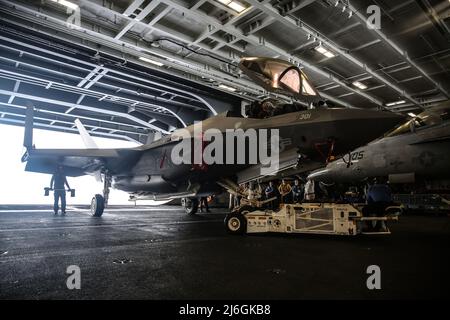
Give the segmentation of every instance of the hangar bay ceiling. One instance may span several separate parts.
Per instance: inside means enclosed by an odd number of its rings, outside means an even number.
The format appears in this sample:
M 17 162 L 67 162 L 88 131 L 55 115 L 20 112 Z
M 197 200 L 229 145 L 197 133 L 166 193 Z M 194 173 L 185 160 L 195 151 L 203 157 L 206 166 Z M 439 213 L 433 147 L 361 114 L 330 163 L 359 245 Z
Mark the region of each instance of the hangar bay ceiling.
M 92 0 L 56 0 L 14 1 L 0 0 L 0 123 L 23 125 L 26 104 L 32 103 L 36 109 L 36 127 L 75 133 L 74 119 L 79 118 L 92 135 L 146 142 L 148 133 L 169 133 L 175 129 L 228 110 L 240 111 L 242 103 L 274 95 L 253 83 L 240 72 L 237 65 L 241 56 L 268 56 L 287 60 L 301 67 L 329 104 L 347 107 L 384 108 L 403 113 L 416 112 L 449 98 L 450 82 L 450 5 L 449 1 L 413 0 L 366 1 L 322 0 L 124 0 L 114 1 Z M 381 11 L 381 29 L 367 29 L 367 7 L 375 4 Z M 289 97 L 277 96 L 289 102 Z

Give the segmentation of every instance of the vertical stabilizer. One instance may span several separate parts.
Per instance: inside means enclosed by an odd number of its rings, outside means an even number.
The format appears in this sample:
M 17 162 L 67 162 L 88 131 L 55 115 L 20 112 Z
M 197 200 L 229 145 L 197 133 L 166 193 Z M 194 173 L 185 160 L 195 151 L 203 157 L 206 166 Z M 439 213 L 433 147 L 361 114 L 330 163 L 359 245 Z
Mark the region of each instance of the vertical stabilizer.
M 149 132 L 147 136 L 147 139 L 146 144 L 151 144 L 151 143 L 160 139 L 161 139 L 162 135 L 161 132 L 157 131 L 155 132 Z

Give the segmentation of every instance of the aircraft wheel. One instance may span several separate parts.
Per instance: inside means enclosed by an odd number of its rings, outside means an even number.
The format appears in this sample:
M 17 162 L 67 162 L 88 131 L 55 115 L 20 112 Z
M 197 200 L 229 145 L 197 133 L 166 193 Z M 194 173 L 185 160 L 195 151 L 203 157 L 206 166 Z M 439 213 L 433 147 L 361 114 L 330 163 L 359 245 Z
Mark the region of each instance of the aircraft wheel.
M 231 213 L 226 216 L 225 221 L 225 225 L 227 229 L 228 232 L 232 234 L 244 234 L 247 228 L 247 222 L 245 216 L 241 214 L 237 213 Z
M 93 216 L 97 217 L 101 217 L 103 213 L 105 205 L 104 197 L 102 195 L 98 194 L 97 194 L 92 198 L 91 205 L 91 212 Z
M 196 198 L 185 198 L 183 201 L 183 205 L 186 213 L 190 215 L 197 213 L 199 204 L 199 200 Z

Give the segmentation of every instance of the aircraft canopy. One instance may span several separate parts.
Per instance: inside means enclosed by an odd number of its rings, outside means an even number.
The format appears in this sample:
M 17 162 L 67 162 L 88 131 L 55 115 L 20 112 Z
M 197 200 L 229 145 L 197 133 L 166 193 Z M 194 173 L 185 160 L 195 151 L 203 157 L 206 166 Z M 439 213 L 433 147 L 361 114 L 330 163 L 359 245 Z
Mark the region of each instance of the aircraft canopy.
M 298 67 L 283 60 L 272 58 L 248 57 L 240 59 L 239 68 L 256 83 L 268 91 L 271 92 L 287 95 L 309 103 L 321 100 L 319 93 L 312 85 L 309 81 L 307 77 Z

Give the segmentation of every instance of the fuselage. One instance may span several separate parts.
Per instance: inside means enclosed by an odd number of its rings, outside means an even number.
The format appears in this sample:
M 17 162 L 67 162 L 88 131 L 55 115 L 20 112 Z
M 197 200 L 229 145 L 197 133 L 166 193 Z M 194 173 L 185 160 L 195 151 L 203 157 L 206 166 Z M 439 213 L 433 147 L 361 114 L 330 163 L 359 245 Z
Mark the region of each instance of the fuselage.
M 192 126 L 176 131 L 169 136 L 163 137 L 161 141 L 135 149 L 140 152 L 139 158 L 131 155 L 126 167 L 116 171 L 111 167 L 113 175 L 113 187 L 129 192 L 146 192 L 155 194 L 179 192 L 194 184 L 204 187 L 210 188 L 218 179 L 226 177 L 234 177 L 236 173 L 255 164 L 255 157 L 258 164 L 261 160 L 259 154 L 259 144 L 268 137 L 261 133 L 265 130 L 279 130 L 279 150 L 280 154 L 296 149 L 298 153 L 310 159 L 325 162 L 329 149 L 333 144 L 333 154 L 342 154 L 357 146 L 368 142 L 399 123 L 404 117 L 388 112 L 370 111 L 358 109 L 314 109 L 285 114 L 266 119 L 262 119 L 216 116 L 201 122 L 201 128 Z M 180 164 L 174 159 L 173 150 L 184 139 L 193 139 L 198 132 L 202 134 L 211 129 L 220 132 L 223 138 L 223 163 Z M 233 162 L 227 163 L 226 159 L 229 152 L 227 137 L 228 132 L 239 129 L 245 132 L 253 131 L 256 136 L 256 141 L 248 138 L 249 134 L 242 145 L 235 141 Z M 187 155 L 187 158 L 194 159 L 194 149 Z M 244 158 L 244 162 L 237 163 L 237 154 Z M 200 152 L 204 150 L 211 141 L 206 141 Z
M 433 124 L 414 127 L 412 120 L 384 137 L 376 140 L 345 155 L 340 159 L 329 164 L 324 168 L 311 173 L 308 178 L 329 183 L 334 182 L 346 182 L 357 181 L 373 177 L 387 177 L 397 175 L 408 175 L 416 179 L 429 179 L 450 177 L 450 120 L 437 121 Z

